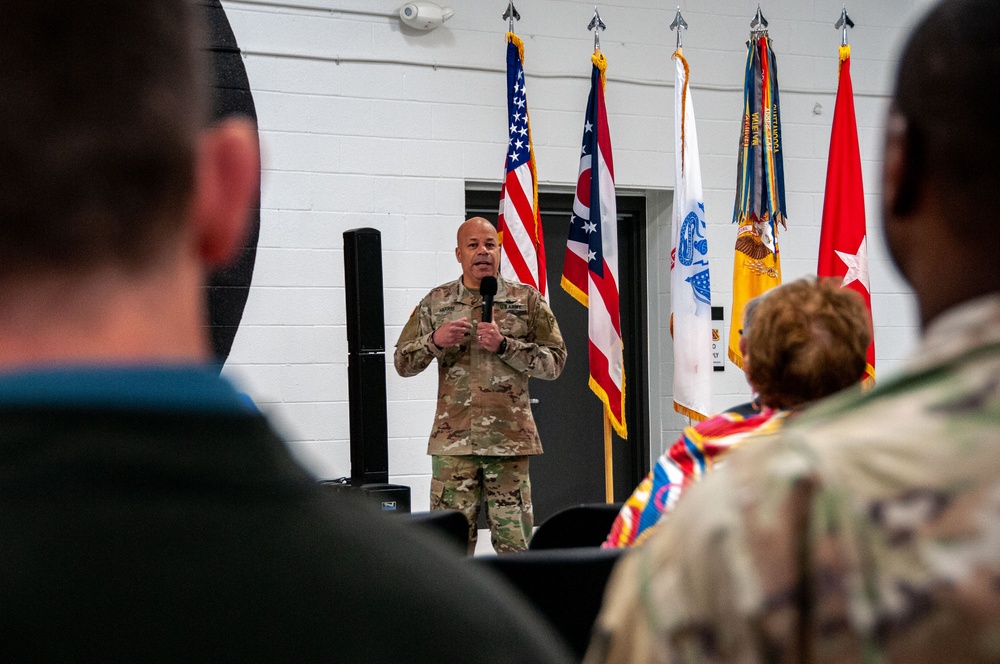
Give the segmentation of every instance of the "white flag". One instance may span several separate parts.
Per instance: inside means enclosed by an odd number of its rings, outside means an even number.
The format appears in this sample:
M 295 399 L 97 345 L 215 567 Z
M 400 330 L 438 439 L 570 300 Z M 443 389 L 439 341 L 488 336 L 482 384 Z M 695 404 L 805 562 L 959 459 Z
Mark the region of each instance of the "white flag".
M 706 226 L 697 138 L 693 108 L 688 81 L 689 65 L 678 49 L 673 56 L 676 65 L 675 92 L 675 162 L 676 184 L 673 207 L 671 263 L 671 326 L 673 337 L 674 380 L 673 389 L 675 411 L 701 421 L 711 414 L 711 379 L 713 370 L 712 345 L 711 297 Z

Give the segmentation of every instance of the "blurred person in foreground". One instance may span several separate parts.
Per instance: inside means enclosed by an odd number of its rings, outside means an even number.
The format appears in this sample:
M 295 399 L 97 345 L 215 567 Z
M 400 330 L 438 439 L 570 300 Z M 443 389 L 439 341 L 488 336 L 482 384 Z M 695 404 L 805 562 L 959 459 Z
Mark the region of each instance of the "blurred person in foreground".
M 230 258 L 242 242 L 260 174 L 256 131 L 245 119 L 231 119 L 210 127 L 198 4 L 186 0 L 30 0 L 0 4 L 0 172 L 0 526 L 0 661 L 119 661 L 566 662 L 566 650 L 528 608 L 504 589 L 473 575 L 437 543 L 355 504 L 328 496 L 293 460 L 266 420 L 209 366 L 211 356 L 203 303 L 206 272 Z
M 622 560 L 608 591 L 586 662 L 906 662 L 1000 662 L 1000 279 L 995 185 L 1000 179 L 1000 86 L 1000 5 L 993 0 L 947 0 L 933 7 L 910 36 L 900 63 L 887 123 L 882 190 L 885 237 L 894 261 L 917 295 L 923 337 L 905 371 L 863 394 L 860 390 L 820 402 L 776 433 L 732 453 L 726 464 L 692 489 L 657 534 Z
M 871 334 L 867 311 L 861 298 L 853 291 L 841 288 L 836 281 L 805 278 L 776 288 L 747 303 L 740 343 L 746 376 L 755 394 L 756 411 L 746 415 L 729 410 L 686 428 L 680 438 L 661 455 L 654 468 L 630 496 L 612 526 L 604 548 L 640 545 L 657 531 L 690 485 L 700 480 L 737 447 L 764 433 L 775 431 L 801 407 L 858 383 L 862 379 Z

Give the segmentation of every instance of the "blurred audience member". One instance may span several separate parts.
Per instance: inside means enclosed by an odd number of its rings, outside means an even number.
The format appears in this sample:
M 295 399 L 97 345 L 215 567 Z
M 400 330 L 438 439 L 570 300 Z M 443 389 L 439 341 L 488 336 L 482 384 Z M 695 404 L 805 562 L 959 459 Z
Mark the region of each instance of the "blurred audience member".
M 478 576 L 440 546 L 360 505 L 328 496 L 293 460 L 264 417 L 212 368 L 203 290 L 207 271 L 226 262 L 242 243 L 260 175 L 256 131 L 246 119 L 231 118 L 210 127 L 201 35 L 194 0 L 14 0 L 0 4 L 0 210 L 0 634 L 0 662 L 568 662 L 568 652 L 536 614 L 504 588 Z
M 1000 272 L 996 267 L 1000 251 L 995 190 L 1000 177 L 1000 86 L 1000 5 L 994 0 L 946 0 L 933 7 L 910 36 L 901 59 L 888 117 L 881 190 L 886 241 L 895 262 L 917 295 L 923 337 L 907 369 L 868 392 L 848 392 L 811 407 L 775 433 L 733 452 L 726 464 L 690 490 L 661 530 L 617 565 L 586 662 L 769 662 L 996 663 L 1000 658 Z
M 864 303 L 857 294 L 830 281 L 803 279 L 779 287 L 748 302 L 740 344 L 745 373 L 755 394 L 756 412 L 747 415 L 726 411 L 686 429 L 682 435 L 658 460 L 654 468 L 629 497 L 613 525 L 604 547 L 620 547 L 640 544 L 653 534 L 676 505 L 685 489 L 709 472 L 735 448 L 756 435 L 776 430 L 790 412 L 861 381 L 865 367 L 865 353 L 870 340 L 868 317 Z

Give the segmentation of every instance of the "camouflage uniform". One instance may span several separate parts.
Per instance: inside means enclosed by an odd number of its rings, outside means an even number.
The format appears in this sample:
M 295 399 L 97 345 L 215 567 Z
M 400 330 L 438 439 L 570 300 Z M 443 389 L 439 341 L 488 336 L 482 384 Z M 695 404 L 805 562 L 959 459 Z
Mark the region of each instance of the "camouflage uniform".
M 853 391 L 832 398 L 788 421 L 783 430 L 733 452 L 723 466 L 690 491 L 660 531 L 625 557 L 613 575 L 586 662 L 692 662 L 696 661 L 787 662 L 1000 662 L 1000 294 L 958 306 L 934 320 L 906 372 L 865 394 Z
M 565 365 L 566 349 L 554 316 L 539 292 L 532 287 L 498 278 L 498 291 L 494 299 L 494 319 L 508 343 L 503 354 L 493 353 L 475 344 L 476 329 L 482 314 L 482 300 L 477 291 L 468 290 L 460 279 L 433 289 L 417 306 L 400 334 L 394 357 L 396 370 L 402 377 L 417 375 L 437 358 L 439 379 L 437 410 L 427 451 L 433 458 L 431 509 L 461 509 L 470 522 L 470 548 L 474 548 L 481 493 L 485 488 L 493 545 L 498 552 L 525 549 L 532 527 L 528 456 L 543 452 L 531 411 L 527 378 L 556 379 Z M 467 318 L 475 325 L 466 340 L 459 346 L 440 349 L 432 341 L 432 333 L 445 322 Z

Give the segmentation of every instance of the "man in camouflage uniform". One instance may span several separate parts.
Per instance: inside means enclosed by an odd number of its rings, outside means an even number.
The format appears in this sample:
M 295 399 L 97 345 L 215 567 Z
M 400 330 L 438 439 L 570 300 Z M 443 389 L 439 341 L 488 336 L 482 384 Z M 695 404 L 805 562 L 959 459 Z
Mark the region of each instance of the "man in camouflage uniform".
M 912 35 L 902 58 L 888 123 L 883 180 L 883 209 L 886 239 L 896 263 L 918 296 L 923 338 L 907 370 L 865 394 L 855 391 L 836 396 L 789 422 L 778 434 L 734 452 L 725 465 L 688 493 L 660 532 L 625 558 L 613 575 L 586 662 L 933 662 L 1000 662 L 1000 281 L 996 191 L 1000 176 L 1000 9 L 995 0 L 947 0 L 933 9 Z
M 543 452 L 530 407 L 527 378 L 556 379 L 565 365 L 566 349 L 554 316 L 539 291 L 529 286 L 497 278 L 499 288 L 494 299 L 493 322 L 483 323 L 480 281 L 487 276 L 497 277 L 500 257 L 496 230 L 486 219 L 472 217 L 458 229 L 456 255 L 464 270 L 461 278 L 433 289 L 413 311 L 397 342 L 394 361 L 397 372 L 403 377 L 417 375 L 437 358 L 439 379 L 437 410 L 427 452 L 432 455 L 431 509 L 455 509 L 463 512 L 469 523 L 469 550 L 475 550 L 480 505 L 485 495 L 493 547 L 498 553 L 525 550 L 532 531 L 533 519 L 528 464 L 530 456 Z

